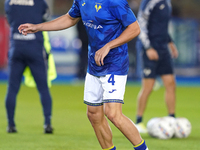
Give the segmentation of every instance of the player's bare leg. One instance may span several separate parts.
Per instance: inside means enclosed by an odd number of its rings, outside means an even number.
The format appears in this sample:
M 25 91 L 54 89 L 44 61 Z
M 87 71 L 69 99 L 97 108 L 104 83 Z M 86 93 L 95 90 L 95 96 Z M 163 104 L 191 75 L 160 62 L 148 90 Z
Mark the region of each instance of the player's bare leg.
M 143 122 L 142 123 L 143 117 L 143 115 L 147 104 L 148 98 L 153 88 L 155 83 L 155 79 L 151 78 L 144 78 L 142 81 L 142 87 L 138 95 L 137 107 L 136 126 L 139 132 L 142 133 L 147 133 L 147 129 Z
M 122 104 L 120 103 L 104 103 L 105 106 L 104 111 L 105 109 L 105 114 L 110 121 L 121 131 L 130 142 L 134 145 L 139 145 L 137 144 L 141 143 L 142 139 L 137 129 L 132 121 L 123 114 L 122 113 Z
M 138 99 L 137 104 L 138 102 L 137 107 L 138 105 L 137 110 L 137 114 L 138 116 L 142 116 L 145 110 L 147 104 L 148 98 L 150 94 L 152 91 L 155 81 L 155 79 L 151 78 L 144 78 L 146 79 L 142 79 L 142 87 L 138 95 Z
M 175 79 L 174 75 L 170 74 L 169 75 L 165 75 L 161 76 L 162 79 L 166 90 L 165 95 L 165 100 L 167 105 L 168 113 L 170 114 L 174 114 L 175 112 L 176 95 L 176 86 Z
M 104 149 L 105 149 L 113 146 L 112 139 L 112 133 L 110 127 L 104 114 L 103 105 L 101 106 L 91 106 L 87 105 L 87 115 L 90 121 L 95 132 L 97 138 L 103 150 Z

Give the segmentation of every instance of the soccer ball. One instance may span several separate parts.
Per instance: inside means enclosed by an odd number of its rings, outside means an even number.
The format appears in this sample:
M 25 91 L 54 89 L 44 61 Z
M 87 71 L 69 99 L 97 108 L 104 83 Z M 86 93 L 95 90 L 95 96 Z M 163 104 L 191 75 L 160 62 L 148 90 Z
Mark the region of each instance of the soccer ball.
M 170 127 L 171 125 L 174 129 L 174 133 L 175 132 L 176 118 L 170 116 L 166 116 L 162 118 L 165 119 L 168 123 L 169 121 Z
M 191 124 L 188 119 L 183 117 L 179 118 L 176 118 L 167 116 L 165 117 L 158 117 L 150 119 L 147 124 L 147 129 L 150 136 L 161 139 L 169 139 L 173 137 L 178 138 L 184 138 L 188 137 L 191 132 Z
M 172 138 L 173 134 L 174 136 L 175 130 L 173 124 L 172 118 L 164 117 L 160 118 L 153 118 L 148 121 L 147 125 L 147 129 L 150 136 L 160 139 L 168 139 Z
M 191 127 L 192 129 L 190 121 L 186 118 L 180 117 L 182 118 L 176 118 L 175 128 L 175 132 L 174 137 L 179 138 L 184 138 L 188 137 L 191 132 Z
M 157 117 L 150 119 L 147 124 L 147 130 L 150 136 L 151 135 L 153 137 L 157 136 L 154 134 L 155 128 L 154 130 L 155 124 L 161 119 Z

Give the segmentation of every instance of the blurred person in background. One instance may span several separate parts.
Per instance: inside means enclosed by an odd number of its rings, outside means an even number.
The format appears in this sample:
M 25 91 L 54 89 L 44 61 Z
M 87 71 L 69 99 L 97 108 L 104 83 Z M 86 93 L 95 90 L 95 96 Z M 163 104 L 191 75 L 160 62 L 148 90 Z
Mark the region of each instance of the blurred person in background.
M 88 53 L 88 66 L 85 83 L 84 94 L 84 103 L 87 104 L 87 115 L 94 130 L 97 138 L 103 150 L 114 150 L 117 148 L 113 145 L 112 136 L 112 132 L 106 117 L 117 127 L 132 144 L 135 150 L 148 150 L 144 140 L 141 137 L 133 122 L 122 113 L 122 106 L 123 102 L 129 64 L 127 42 L 136 37 L 141 32 L 135 16 L 129 6 L 126 0 L 99 0 L 95 1 L 87 0 L 74 0 L 74 3 L 68 13 L 52 21 L 40 24 L 23 24 L 18 27 L 21 34 L 28 35 L 40 31 L 49 31 L 65 29 L 75 25 L 81 18 L 84 23 L 89 40 Z
M 79 21 L 77 24 L 78 37 L 81 41 L 82 42 L 82 46 L 80 52 L 79 57 L 78 70 L 77 75 L 78 79 L 83 80 L 85 77 L 87 71 L 88 57 L 88 39 L 86 31 L 82 21 Z
M 137 50 L 142 52 L 143 64 L 143 72 L 142 87 L 139 93 L 138 97 L 137 112 L 136 125 L 140 133 L 146 133 L 147 129 L 143 123 L 143 116 L 147 103 L 149 96 L 152 91 L 157 76 L 160 76 L 164 84 L 165 88 L 165 100 L 167 107 L 169 117 L 170 116 L 175 117 L 175 109 L 176 91 L 175 93 L 176 87 L 175 78 L 173 70 L 173 62 L 172 58 L 178 58 L 178 52 L 168 32 L 168 25 L 170 20 L 172 9 L 170 0 L 142 0 L 140 6 L 138 16 L 138 20 L 141 28 L 141 32 L 138 39 L 137 46 Z
M 44 37 L 42 32 L 34 33 L 30 34 L 26 36 L 21 35 L 18 31 L 18 28 L 20 24 L 28 22 L 35 23 L 41 23 L 50 19 L 50 14 L 48 6 L 44 0 L 5 0 L 5 11 L 8 22 L 10 26 L 10 48 L 8 54 L 9 63 L 8 64 L 9 73 L 8 86 L 5 102 L 6 107 L 8 124 L 7 131 L 9 133 L 13 133 L 17 132 L 16 125 L 14 120 L 16 104 L 16 98 L 19 91 L 24 71 L 27 66 L 29 67 L 33 76 L 39 92 L 41 101 L 43 107 L 44 121 L 44 133 L 54 133 L 51 125 L 52 107 L 52 100 L 48 86 L 47 80 L 47 74 L 48 66 L 47 62 L 48 56 L 46 50 L 44 46 Z

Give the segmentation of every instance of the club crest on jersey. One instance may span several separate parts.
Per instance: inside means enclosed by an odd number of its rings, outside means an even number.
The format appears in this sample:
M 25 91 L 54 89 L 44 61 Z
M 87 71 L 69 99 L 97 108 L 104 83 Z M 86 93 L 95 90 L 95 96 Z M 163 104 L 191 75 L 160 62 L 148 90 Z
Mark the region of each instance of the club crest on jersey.
M 85 0 L 81 0 L 82 5 L 83 7 L 86 3 L 85 2 Z
M 96 12 L 97 12 L 103 7 L 101 5 L 103 4 L 100 3 L 96 3 L 95 8 L 96 8 Z
M 33 6 L 34 4 L 34 0 L 10 0 L 9 5 L 18 5 L 29 6 Z

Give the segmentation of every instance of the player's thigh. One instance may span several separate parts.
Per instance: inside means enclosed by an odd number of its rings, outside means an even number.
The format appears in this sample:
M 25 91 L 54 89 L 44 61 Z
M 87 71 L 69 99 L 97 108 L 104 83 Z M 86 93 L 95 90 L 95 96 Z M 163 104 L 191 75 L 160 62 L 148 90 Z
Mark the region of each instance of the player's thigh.
M 100 79 L 100 77 L 97 77 L 92 75 L 88 73 L 86 75 L 84 89 L 84 103 L 91 106 L 99 106 L 103 105 L 103 101 L 102 103 L 103 97 L 103 90 L 102 85 Z
M 126 83 L 127 79 L 127 75 L 118 75 L 110 74 L 108 75 L 104 76 L 106 77 L 101 77 L 100 80 L 101 80 L 104 93 L 103 94 L 103 102 L 106 103 L 113 103 L 111 102 L 120 103 L 125 103 L 123 102 L 124 100 L 124 96 Z
M 173 61 L 170 54 L 168 53 L 164 54 L 163 53 L 160 57 L 162 58 L 159 60 L 159 64 L 157 70 L 157 74 L 161 76 L 171 74 L 173 74 L 174 70 L 173 72 Z
M 122 115 L 122 103 L 104 103 L 104 111 L 105 115 L 109 118 L 114 118 L 114 117 Z
M 104 113 L 103 106 L 104 105 L 96 106 L 87 105 L 87 115 L 89 119 L 89 120 L 93 121 L 97 120 L 96 121 L 100 120 L 104 117 Z
M 143 59 L 143 71 L 142 69 L 143 73 L 143 78 L 156 78 L 157 74 L 155 73 L 157 72 L 156 69 L 157 71 L 158 61 L 150 60 L 149 59 L 144 51 L 143 57 L 142 61 Z
M 19 88 L 19 86 L 21 82 L 24 70 L 26 65 L 25 64 L 23 60 L 24 59 L 19 56 L 16 56 L 16 57 L 12 55 L 13 56 L 9 56 L 8 68 L 9 72 L 9 85 L 13 85 L 11 86 L 14 87 Z
M 40 56 L 33 58 L 31 59 L 33 60 L 28 62 L 28 66 L 30 67 L 31 72 L 33 76 L 37 86 L 39 90 L 46 89 L 48 88 L 47 83 L 47 78 L 48 74 L 47 76 L 48 67 L 46 58 L 40 55 Z

